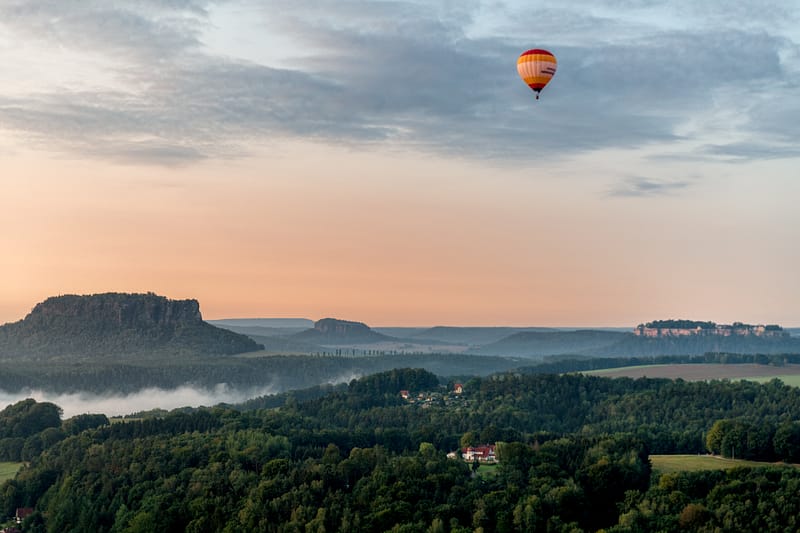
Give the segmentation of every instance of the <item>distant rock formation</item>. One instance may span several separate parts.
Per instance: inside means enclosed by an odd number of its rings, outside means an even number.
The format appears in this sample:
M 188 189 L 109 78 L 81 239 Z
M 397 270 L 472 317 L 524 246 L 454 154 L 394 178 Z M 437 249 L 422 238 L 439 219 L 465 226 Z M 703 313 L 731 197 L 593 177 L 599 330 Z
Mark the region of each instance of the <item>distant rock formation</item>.
M 67 295 L 52 297 L 36 305 L 24 321 L 32 327 L 56 328 L 61 329 L 66 325 L 75 322 L 119 329 L 156 328 L 183 326 L 202 323 L 198 300 L 172 300 L 152 293 L 140 294 L 106 293 L 88 296 L 74 295 Z
M 730 325 L 718 324 L 708 321 L 674 320 L 660 320 L 638 325 L 633 331 L 636 336 L 653 338 L 670 337 L 703 336 L 720 336 L 724 337 L 739 336 L 750 336 L 776 338 L 790 337 L 789 333 L 777 325 L 753 325 L 737 322 Z
M 643 333 L 586 330 L 551 332 L 521 332 L 494 343 L 473 348 L 467 353 L 536 358 L 551 356 L 578 355 L 592 357 L 635 357 L 669 355 L 702 355 L 708 353 L 759 354 L 800 353 L 800 339 L 791 337 L 782 330 L 775 330 L 770 326 L 742 328 L 736 324 L 718 329 L 716 325 L 705 327 L 695 324 L 665 324 L 656 322 L 641 326 Z M 659 334 L 654 335 L 648 334 L 651 328 Z
M 0 357 L 27 356 L 31 357 L 82 356 L 176 353 L 193 354 L 231 354 L 257 350 L 261 347 L 248 337 L 215 327 L 202 321 L 198 300 L 173 300 L 151 293 L 143 294 L 106 293 L 91 295 L 64 295 L 50 298 L 40 303 L 21 321 L 0 326 Z
M 313 328 L 292 336 L 293 339 L 325 345 L 367 344 L 371 343 L 388 342 L 398 340 L 392 337 L 375 332 L 364 323 L 328 318 L 316 321 Z
M 360 322 L 348 321 L 331 318 L 325 318 L 315 322 L 314 329 L 327 336 L 336 336 L 341 337 L 370 335 L 374 332 L 365 324 Z

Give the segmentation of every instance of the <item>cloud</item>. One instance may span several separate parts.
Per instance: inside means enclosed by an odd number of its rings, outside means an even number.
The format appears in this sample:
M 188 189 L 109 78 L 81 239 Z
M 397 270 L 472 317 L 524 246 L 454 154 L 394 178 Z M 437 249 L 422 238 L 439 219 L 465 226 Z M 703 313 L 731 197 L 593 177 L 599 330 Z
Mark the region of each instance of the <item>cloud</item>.
M 800 148 L 796 144 L 792 145 L 773 144 L 754 142 L 740 142 L 721 145 L 710 145 L 703 147 L 702 153 L 713 156 L 717 156 L 732 161 L 738 161 L 752 159 L 757 159 L 764 160 L 773 159 L 796 158 L 800 157 Z
M 207 14 L 206 9 L 207 2 L 188 0 L 161 1 L 149 0 L 138 2 L 131 0 L 108 2 L 101 0 L 88 0 L 76 3 L 57 0 L 6 0 L 0 8 L 0 14 L 7 27 L 31 40 L 42 41 L 54 46 L 102 52 L 122 62 L 132 59 L 145 60 L 158 59 L 173 56 L 198 45 L 198 36 L 201 25 Z
M 624 197 L 649 197 L 671 195 L 687 189 L 691 184 L 687 181 L 668 181 L 642 177 L 629 177 L 608 192 L 611 196 Z
M 169 0 L 64 3 L 57 0 L 15 0 L 0 6 L 0 23 L 18 37 L 39 42 L 43 52 L 59 47 L 100 57 L 113 81 L 99 87 L 87 82 L 83 88 L 43 85 L 35 92 L 0 89 L 0 126 L 28 142 L 85 156 L 127 163 L 174 165 L 245 155 L 251 145 L 275 138 L 305 138 L 335 144 L 385 143 L 437 154 L 501 160 L 528 161 L 609 148 L 631 148 L 686 140 L 687 135 L 708 146 L 719 145 L 702 127 L 710 110 L 721 105 L 716 95 L 730 90 L 759 91 L 772 110 L 755 107 L 742 115 L 743 133 L 757 132 L 766 150 L 741 152 L 749 157 L 792 152 L 775 148 L 771 135 L 784 135 L 796 125 L 779 112 L 786 106 L 796 115 L 797 45 L 784 33 L 771 32 L 768 22 L 793 17 L 797 10 L 759 10 L 756 5 L 743 5 L 750 15 L 745 26 L 722 11 L 694 10 L 696 21 L 715 20 L 717 27 L 698 22 L 679 25 L 652 2 L 624 2 L 630 9 L 619 11 L 619 2 L 535 11 L 523 3 L 508 2 L 503 10 L 489 10 L 481 2 L 464 2 L 455 12 L 429 3 L 348 1 L 270 2 L 266 3 Z M 290 68 L 237 58 L 205 46 L 204 34 L 217 23 L 213 11 L 221 4 L 247 6 L 266 35 L 279 34 L 297 44 L 291 48 L 269 51 L 289 59 Z M 538 102 L 516 76 L 515 56 L 529 45 L 530 19 L 553 31 L 543 36 L 559 57 L 559 71 Z M 681 128 L 690 121 L 702 125 L 688 135 Z M 494 22 L 481 25 L 487 13 Z

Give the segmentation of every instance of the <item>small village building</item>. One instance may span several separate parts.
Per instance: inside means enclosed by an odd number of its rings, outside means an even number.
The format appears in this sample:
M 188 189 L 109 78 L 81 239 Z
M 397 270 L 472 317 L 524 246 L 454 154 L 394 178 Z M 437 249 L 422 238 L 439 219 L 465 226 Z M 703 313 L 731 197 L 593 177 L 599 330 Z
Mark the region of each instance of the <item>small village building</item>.
M 496 446 L 493 444 L 478 445 L 480 446 L 462 448 L 462 458 L 467 462 L 472 462 L 477 461 L 481 463 L 493 463 L 497 462 L 496 451 Z
M 409 399 L 410 395 L 409 391 L 407 390 L 401 390 L 400 392 L 400 396 L 404 399 Z
M 21 524 L 24 519 L 34 513 L 34 509 L 29 507 L 16 508 L 15 519 L 16 523 Z
M 454 386 L 454 393 L 457 394 L 462 394 L 463 390 L 463 385 L 460 383 L 455 383 Z

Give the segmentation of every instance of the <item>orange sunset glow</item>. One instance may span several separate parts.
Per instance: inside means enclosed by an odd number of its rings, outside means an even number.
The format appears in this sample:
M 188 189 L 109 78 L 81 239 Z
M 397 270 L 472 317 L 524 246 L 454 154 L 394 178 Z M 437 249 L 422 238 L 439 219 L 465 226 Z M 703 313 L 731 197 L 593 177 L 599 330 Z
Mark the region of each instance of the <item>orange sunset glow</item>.
M 255 5 L 233 3 L 192 14 L 165 7 L 185 25 L 165 26 L 152 40 L 95 34 L 77 16 L 43 20 L 27 10 L 0 21 L 9 38 L 0 42 L 5 61 L 0 78 L 0 323 L 18 321 L 49 295 L 109 292 L 147 292 L 199 300 L 204 317 L 336 317 L 379 325 L 506 325 L 631 326 L 651 318 L 679 316 L 711 320 L 800 325 L 798 152 L 790 131 L 800 103 L 787 86 L 797 82 L 798 60 L 781 48 L 798 36 L 780 26 L 760 45 L 758 79 L 751 79 L 727 58 L 724 42 L 694 60 L 717 66 L 683 89 L 679 99 L 658 84 L 664 64 L 633 56 L 633 74 L 610 83 L 595 63 L 604 61 L 598 39 L 566 24 L 558 35 L 537 35 L 559 57 L 558 72 L 537 101 L 516 75 L 517 52 L 535 44 L 514 21 L 521 5 L 467 28 L 460 17 L 440 14 L 447 35 L 411 36 L 392 26 L 365 31 L 364 37 L 390 41 L 407 80 L 379 61 L 381 51 L 352 45 L 352 27 L 332 24 L 324 44 L 299 11 L 291 22 L 259 17 Z M 678 29 L 649 12 L 617 45 L 635 50 L 641 38 L 673 31 L 702 35 L 707 21 L 689 14 Z M 654 42 L 651 53 L 660 58 L 670 46 Z M 758 82 L 759 89 L 744 97 L 738 87 Z M 58 41 L 40 25 L 58 24 Z M 457 82 L 452 59 L 467 71 Z M 735 23 L 719 19 L 716 26 L 733 31 Z M 29 67 L 40 58 L 48 58 L 41 71 Z

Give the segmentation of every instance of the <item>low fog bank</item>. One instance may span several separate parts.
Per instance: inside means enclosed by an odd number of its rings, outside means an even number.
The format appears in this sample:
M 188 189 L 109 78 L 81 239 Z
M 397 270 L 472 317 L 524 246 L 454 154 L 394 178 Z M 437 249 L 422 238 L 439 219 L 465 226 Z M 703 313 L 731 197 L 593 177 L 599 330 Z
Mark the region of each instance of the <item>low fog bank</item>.
M 238 403 L 261 396 L 273 394 L 281 391 L 274 387 L 264 387 L 256 389 L 235 389 L 225 384 L 220 384 L 211 389 L 202 388 L 187 385 L 172 389 L 147 388 L 131 394 L 123 395 L 100 395 L 85 392 L 62 394 L 39 390 L 30 390 L 11 393 L 0 389 L 0 410 L 6 406 L 31 397 L 40 402 L 51 402 L 63 408 L 63 419 L 86 413 L 98 414 L 102 413 L 110 417 L 124 415 L 158 408 L 168 410 L 187 406 L 192 407 L 211 406 L 221 403 Z

